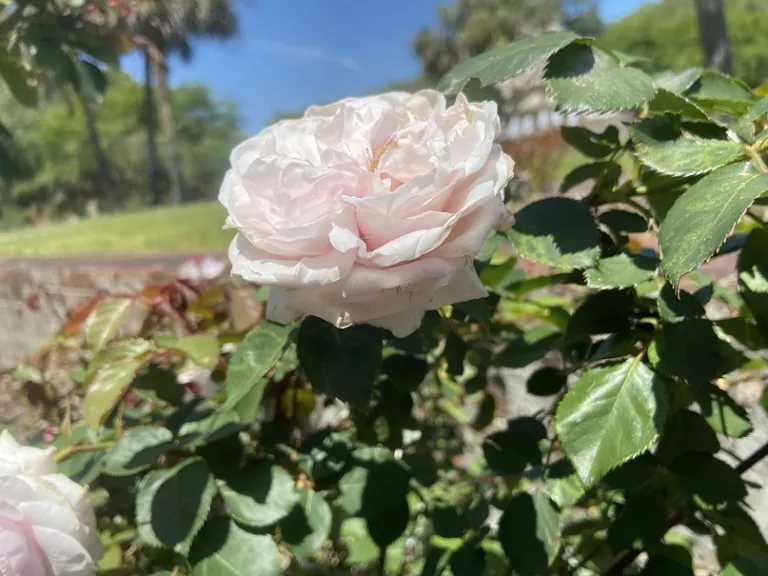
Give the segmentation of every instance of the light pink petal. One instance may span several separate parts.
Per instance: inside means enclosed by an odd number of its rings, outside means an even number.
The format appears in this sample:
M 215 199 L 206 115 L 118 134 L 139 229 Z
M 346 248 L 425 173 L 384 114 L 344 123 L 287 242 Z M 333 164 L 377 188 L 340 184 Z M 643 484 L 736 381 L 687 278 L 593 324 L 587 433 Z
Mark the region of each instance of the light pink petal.
M 278 259 L 268 253 L 259 250 L 251 244 L 241 234 L 237 234 L 230 245 L 229 256 L 232 263 L 232 273 L 256 284 L 269 285 L 278 284 L 284 286 L 321 285 L 335 282 L 347 275 L 353 264 L 355 256 L 353 252 L 341 253 L 332 249 L 328 253 L 299 259 Z
M 92 566 L 94 560 L 83 546 L 74 538 L 67 534 L 51 528 L 37 526 L 33 526 L 32 530 L 38 543 L 48 560 L 55 576 L 91 576 L 93 572 Z

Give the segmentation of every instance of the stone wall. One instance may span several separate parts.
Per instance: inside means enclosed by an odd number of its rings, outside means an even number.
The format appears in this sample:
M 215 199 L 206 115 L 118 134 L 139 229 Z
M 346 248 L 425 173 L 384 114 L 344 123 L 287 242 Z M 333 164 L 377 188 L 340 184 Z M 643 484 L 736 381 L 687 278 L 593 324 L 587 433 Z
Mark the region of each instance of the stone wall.
M 102 291 L 112 294 L 133 293 L 148 285 L 166 283 L 174 277 L 180 265 L 192 259 L 201 259 L 199 254 L 175 254 L 158 257 L 129 258 L 101 256 L 97 257 L 17 260 L 0 263 L 0 369 L 9 369 L 20 359 L 34 352 L 51 337 L 66 320 L 68 311 Z

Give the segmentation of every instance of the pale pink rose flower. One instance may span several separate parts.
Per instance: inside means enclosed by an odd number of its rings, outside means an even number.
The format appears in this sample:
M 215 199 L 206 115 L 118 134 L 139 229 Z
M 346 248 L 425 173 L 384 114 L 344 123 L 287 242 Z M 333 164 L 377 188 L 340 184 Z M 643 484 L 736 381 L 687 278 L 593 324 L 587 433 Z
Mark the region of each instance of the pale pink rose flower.
M 0 436 L 0 456 L 5 463 L 16 462 L 16 468 L 7 465 L 0 473 L 0 573 L 4 576 L 92 576 L 94 564 L 101 555 L 102 547 L 97 535 L 95 517 L 88 490 L 61 474 L 56 473 L 56 465 L 50 451 L 19 445 L 5 430 Z
M 503 201 L 503 188 L 512 176 L 513 163 L 495 142 L 501 128 L 495 103 L 469 103 L 462 94 L 450 108 L 439 92 L 423 91 L 415 94 L 391 93 L 373 97 L 348 99 L 326 106 L 309 108 L 302 119 L 281 121 L 236 147 L 218 198 L 229 212 L 227 226 L 239 230 L 229 249 L 233 273 L 260 285 L 272 285 L 266 318 L 285 324 L 309 313 L 342 327 L 362 322 L 388 329 L 397 336 L 405 336 L 419 327 L 424 311 L 488 295 L 471 264 L 490 230 L 510 225 Z
M 210 398 L 214 397 L 218 392 L 218 385 L 212 380 L 212 370 L 198 366 L 192 368 L 182 372 L 177 375 L 177 381 L 186 388 L 184 398 L 185 402 L 197 397 Z

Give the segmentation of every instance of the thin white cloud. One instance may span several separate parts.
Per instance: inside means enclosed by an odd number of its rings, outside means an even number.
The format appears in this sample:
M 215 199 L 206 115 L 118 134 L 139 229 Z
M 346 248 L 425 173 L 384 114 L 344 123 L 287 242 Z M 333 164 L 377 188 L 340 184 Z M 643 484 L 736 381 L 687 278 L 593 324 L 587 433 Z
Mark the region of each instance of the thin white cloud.
M 265 39 L 255 39 L 248 43 L 254 49 L 277 54 L 289 56 L 303 60 L 308 60 L 336 65 L 357 73 L 363 73 L 363 68 L 357 60 L 349 56 L 337 54 L 328 51 L 321 47 L 291 44 Z

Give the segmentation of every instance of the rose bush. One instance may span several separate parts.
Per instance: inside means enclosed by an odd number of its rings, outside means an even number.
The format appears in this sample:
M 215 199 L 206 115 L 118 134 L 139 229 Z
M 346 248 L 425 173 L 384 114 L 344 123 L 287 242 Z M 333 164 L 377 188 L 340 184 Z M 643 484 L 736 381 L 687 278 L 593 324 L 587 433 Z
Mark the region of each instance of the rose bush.
M 305 314 L 315 315 L 341 327 L 363 322 L 388 329 L 402 337 L 419 327 L 424 311 L 488 295 L 471 264 L 491 229 L 505 227 L 508 221 L 501 191 L 512 176 L 513 163 L 495 142 L 500 126 L 495 103 L 473 104 L 460 95 L 451 107 L 439 92 L 425 91 L 414 94 L 396 93 L 346 100 L 326 106 L 309 108 L 302 119 L 281 121 L 236 148 L 219 197 L 229 212 L 228 225 L 239 231 L 229 250 L 234 273 L 254 283 L 273 286 L 267 317 L 285 324 Z
M 0 433 L 0 575 L 5 576 L 87 576 L 93 573 L 93 565 L 101 555 L 101 544 L 96 532 L 96 521 L 88 490 L 59 473 L 51 451 L 20 445 L 6 430 Z

